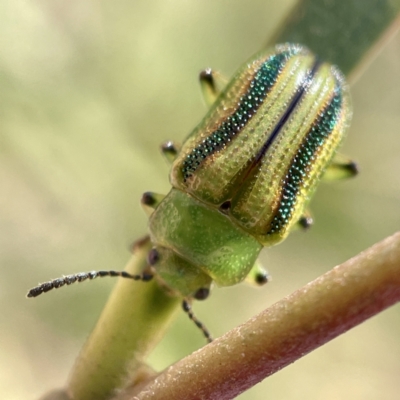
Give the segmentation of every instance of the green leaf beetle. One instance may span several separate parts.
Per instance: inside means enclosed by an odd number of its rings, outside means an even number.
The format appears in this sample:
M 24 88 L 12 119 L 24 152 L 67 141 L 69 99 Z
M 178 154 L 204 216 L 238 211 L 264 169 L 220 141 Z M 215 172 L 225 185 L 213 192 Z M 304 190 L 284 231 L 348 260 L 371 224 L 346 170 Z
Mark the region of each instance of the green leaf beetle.
M 213 281 L 218 286 L 236 285 L 246 279 L 257 284 L 265 284 L 269 274 L 256 262 L 261 249 L 282 242 L 295 227 L 308 227 L 312 222 L 307 210 L 308 204 L 320 180 L 348 177 L 357 174 L 356 164 L 345 157 L 335 155 L 351 120 L 351 109 L 348 87 L 342 74 L 336 67 L 320 60 L 302 45 L 284 44 L 258 54 L 245 63 L 221 92 L 217 88 L 214 73 L 208 69 L 199 74 L 202 89 L 210 108 L 205 117 L 187 138 L 180 149 L 170 141 L 162 146 L 163 153 L 172 164 L 170 180 L 173 189 L 165 196 L 149 192 L 142 196 L 142 206 L 150 211 L 149 236 L 153 247 L 148 256 L 148 268 L 140 275 L 131 275 L 124 271 L 95 271 L 66 276 L 42 284 L 30 290 L 27 297 L 35 297 L 54 288 L 100 276 L 117 276 L 146 281 L 154 278 L 183 299 L 183 308 L 211 342 L 211 336 L 203 324 L 196 319 L 191 310 L 191 300 L 202 300 L 208 297 Z

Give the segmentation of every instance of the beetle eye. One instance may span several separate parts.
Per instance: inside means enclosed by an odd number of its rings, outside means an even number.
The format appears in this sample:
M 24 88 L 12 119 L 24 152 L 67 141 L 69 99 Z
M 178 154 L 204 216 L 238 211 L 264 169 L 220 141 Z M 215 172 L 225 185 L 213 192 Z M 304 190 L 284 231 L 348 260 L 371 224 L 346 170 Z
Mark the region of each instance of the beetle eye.
M 150 266 L 154 266 L 160 259 L 160 255 L 158 251 L 154 248 L 149 252 L 147 259 L 148 263 Z
M 201 288 L 197 290 L 194 295 L 194 298 L 198 300 L 203 300 L 207 298 L 208 298 L 210 291 L 208 288 Z

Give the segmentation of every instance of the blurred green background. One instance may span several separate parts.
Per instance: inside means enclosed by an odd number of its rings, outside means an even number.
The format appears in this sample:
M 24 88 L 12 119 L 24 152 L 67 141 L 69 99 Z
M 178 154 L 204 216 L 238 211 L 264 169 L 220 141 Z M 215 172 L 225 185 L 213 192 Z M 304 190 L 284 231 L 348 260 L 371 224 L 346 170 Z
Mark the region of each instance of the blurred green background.
M 169 190 L 168 167 L 158 152 L 159 144 L 168 139 L 182 141 L 205 113 L 196 76 L 202 68 L 210 66 L 230 76 L 241 63 L 262 47 L 284 16 L 293 1 L 239 0 L 221 1 L 145 0 L 105 2 L 3 0 L 0 4 L 0 266 L 1 270 L 0 293 L 0 392 L 3 399 L 35 399 L 49 389 L 62 386 L 80 348 L 95 322 L 114 282 L 106 280 L 75 286 L 29 301 L 24 298 L 26 291 L 37 283 L 65 274 L 94 269 L 122 269 L 129 258 L 128 245 L 146 231 L 146 217 L 139 205 L 141 193 L 150 189 L 164 194 Z M 295 233 L 284 244 L 262 252 L 262 259 L 274 278 L 267 287 L 256 289 L 245 285 L 215 290 L 209 300 L 195 305 L 195 311 L 217 337 L 336 265 L 400 228 L 400 38 L 397 34 L 352 88 L 355 115 L 344 151 L 360 163 L 361 173 L 358 179 L 321 186 L 313 202 L 315 225 L 307 234 Z M 400 308 L 394 307 L 333 341 L 240 396 L 241 400 L 282 399 L 352 399 L 357 400 L 398 399 L 400 391 Z M 150 358 L 152 366 L 161 369 L 203 345 L 205 340 L 183 313 Z

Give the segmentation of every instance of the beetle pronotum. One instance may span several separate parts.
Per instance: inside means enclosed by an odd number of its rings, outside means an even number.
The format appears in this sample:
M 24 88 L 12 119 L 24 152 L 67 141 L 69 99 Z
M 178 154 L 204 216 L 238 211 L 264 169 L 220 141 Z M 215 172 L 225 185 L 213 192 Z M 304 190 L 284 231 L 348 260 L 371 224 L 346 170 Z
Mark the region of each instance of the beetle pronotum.
M 54 288 L 101 276 L 117 276 L 145 281 L 155 278 L 183 298 L 183 309 L 202 331 L 208 340 L 212 340 L 208 331 L 194 316 L 191 310 L 191 299 L 207 299 L 213 281 L 219 286 L 234 285 L 246 279 L 257 284 L 264 284 L 268 279 L 267 272 L 256 261 L 262 248 L 281 242 L 296 226 L 306 228 L 312 223 L 306 208 L 319 180 L 348 177 L 357 174 L 356 164 L 344 157 L 335 154 L 350 121 L 351 111 L 348 88 L 341 73 L 336 67 L 321 61 L 306 48 L 300 45 L 284 44 L 258 54 L 243 65 L 222 92 L 218 91 L 213 72 L 207 69 L 200 74 L 201 85 L 210 110 L 180 148 L 171 141 L 162 146 L 163 153 L 172 164 L 170 178 L 172 189 L 166 196 L 149 192 L 143 195 L 142 204 L 146 210 L 151 209 L 149 224 L 150 239 L 153 247 L 148 256 L 148 268 L 140 275 L 131 275 L 123 271 L 96 271 L 71 275 L 44 283 L 30 290 L 27 297 L 35 297 Z

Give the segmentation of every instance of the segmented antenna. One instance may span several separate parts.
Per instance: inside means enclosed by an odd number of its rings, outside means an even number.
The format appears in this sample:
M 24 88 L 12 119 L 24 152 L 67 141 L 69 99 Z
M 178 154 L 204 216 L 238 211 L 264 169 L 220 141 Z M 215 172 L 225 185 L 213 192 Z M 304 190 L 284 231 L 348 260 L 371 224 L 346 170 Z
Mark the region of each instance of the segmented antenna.
M 65 276 L 58 278 L 52 280 L 41 284 L 29 290 L 26 297 L 36 297 L 43 293 L 50 291 L 50 290 L 59 288 L 65 285 L 70 285 L 76 282 L 82 282 L 88 279 L 90 280 L 94 279 L 98 277 L 121 277 L 136 280 L 148 281 L 152 279 L 153 275 L 149 273 L 143 273 L 139 275 L 133 275 L 128 273 L 124 271 L 115 271 L 111 270 L 109 271 L 97 271 L 83 272 L 75 274 Z
M 76 282 L 81 282 L 94 279 L 98 277 L 119 277 L 131 279 L 138 281 L 140 280 L 145 282 L 150 281 L 154 276 L 150 273 L 144 273 L 136 275 L 129 274 L 125 271 L 115 271 L 112 270 L 108 271 L 97 271 L 83 272 L 69 275 L 54 279 L 50 281 L 41 284 L 29 290 L 27 294 L 28 298 L 36 297 L 51 290 L 60 288 L 66 285 L 70 285 Z M 211 334 L 202 322 L 197 319 L 192 310 L 190 302 L 188 299 L 184 299 L 182 303 L 182 307 L 184 311 L 195 324 L 202 332 L 204 336 L 209 343 L 213 341 Z
M 202 323 L 197 319 L 193 313 L 190 302 L 186 299 L 184 299 L 182 303 L 182 306 L 183 310 L 195 324 L 202 332 L 206 339 L 207 339 L 208 343 L 212 343 L 213 339 L 210 333 L 203 323 Z

